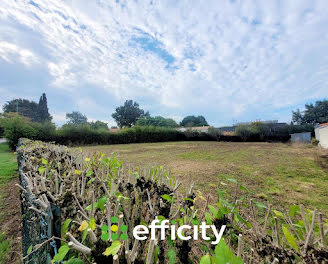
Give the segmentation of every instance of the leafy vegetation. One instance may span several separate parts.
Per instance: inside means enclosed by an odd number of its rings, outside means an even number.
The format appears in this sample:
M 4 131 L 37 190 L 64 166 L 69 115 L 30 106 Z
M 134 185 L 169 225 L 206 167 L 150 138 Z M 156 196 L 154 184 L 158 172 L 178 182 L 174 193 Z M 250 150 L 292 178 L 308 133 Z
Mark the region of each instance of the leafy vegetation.
M 44 92 L 40 98 L 39 103 L 39 104 L 33 101 L 31 101 L 24 99 L 15 99 L 8 102 L 3 106 L 3 112 L 6 113 L 16 113 L 28 118 L 34 122 L 38 122 L 42 123 L 44 122 L 51 121 L 52 118 L 48 110 L 46 94 Z
M 316 101 L 315 104 L 307 104 L 305 105 L 305 109 L 302 113 L 298 108 L 296 111 L 293 111 L 292 120 L 292 122 L 299 125 L 308 124 L 327 123 L 328 121 L 328 100 L 323 100 L 321 101 Z
M 136 102 L 131 101 L 133 100 L 126 100 L 123 106 L 118 107 L 112 115 L 112 116 L 120 128 L 125 127 L 131 127 L 136 124 L 137 120 L 143 117 L 149 117 L 149 113 L 139 108 L 139 104 Z
M 205 118 L 206 117 L 200 116 L 186 116 L 180 123 L 181 126 L 186 127 L 195 127 L 204 126 L 208 126 L 208 124 Z
M 249 125 L 241 125 L 237 126 L 235 131 L 235 135 L 239 137 L 244 141 L 254 141 L 273 140 L 286 141 L 290 139 L 290 134 L 294 133 L 305 132 L 314 132 L 314 127 L 310 124 L 298 125 L 272 124 L 267 124 L 259 122 L 255 122 Z
M 136 125 L 137 126 L 148 126 L 163 127 L 167 127 L 174 128 L 179 126 L 173 119 L 169 118 L 165 118 L 161 116 L 152 117 L 148 116 L 147 117 L 143 117 L 137 120 Z
M 162 164 L 166 167 L 170 168 L 175 175 L 179 175 L 179 179 L 183 185 L 187 185 L 192 181 L 198 189 L 215 197 L 217 182 L 226 182 L 229 189 L 233 192 L 233 188 L 227 179 L 234 178 L 242 182 L 251 192 L 253 198 L 258 198 L 265 202 L 273 203 L 279 209 L 287 209 L 291 204 L 302 203 L 306 206 L 319 209 L 328 215 L 328 206 L 326 202 L 328 178 L 327 174 L 328 162 L 327 154 L 310 145 L 293 145 L 278 143 L 200 142 L 169 142 L 165 143 L 154 143 L 102 146 L 90 146 L 82 147 L 87 156 L 97 151 L 103 152 L 108 155 L 115 151 L 118 158 L 125 161 L 128 166 L 146 166 L 150 164 Z
M 80 125 L 88 123 L 87 122 L 87 117 L 81 113 L 77 111 L 74 111 L 70 113 L 66 113 L 66 119 L 68 119 L 68 124 L 76 125 Z
M 48 199 L 61 208 L 63 225 L 62 229 L 61 246 L 57 255 L 53 257 L 53 262 L 65 260 L 68 264 L 71 260 L 102 263 L 110 261 L 128 263 L 187 263 L 191 262 L 210 263 L 279 263 L 285 261 L 289 263 L 323 263 L 328 261 L 327 241 L 328 225 L 322 214 L 314 210 L 308 210 L 302 205 L 292 205 L 287 212 L 277 210 L 270 204 L 266 204 L 250 198 L 250 190 L 233 178 L 226 179 L 234 188 L 233 194 L 223 191 L 227 184 L 222 181 L 217 189 L 218 200 L 214 203 L 210 203 L 210 197 L 205 198 L 201 191 L 194 191 L 193 185 L 189 185 L 186 192 L 182 192 L 179 181 L 162 167 L 128 168 L 114 156 L 107 157 L 100 153 L 87 157 L 64 147 L 38 142 L 25 141 L 19 152 L 24 158 L 22 174 L 27 183 L 27 190 L 37 197 L 47 193 L 47 199 L 42 198 L 43 203 L 33 203 L 33 210 L 42 214 L 47 206 Z M 156 216 L 159 220 L 170 219 L 173 225 L 196 224 L 205 221 L 209 225 L 214 225 L 218 228 L 225 224 L 224 238 L 215 248 L 210 242 L 216 239 L 209 234 L 210 240 L 203 240 L 196 244 L 191 240 L 135 240 L 132 234 L 133 227 L 139 224 L 148 225 Z M 114 237 L 112 232 L 117 232 L 124 224 L 128 227 L 122 231 L 127 232 L 126 237 L 120 236 Z M 38 245 L 32 245 L 30 254 L 38 249 Z M 118 223 L 117 227 L 113 229 L 113 223 Z M 117 219 L 110 218 L 118 215 Z M 167 230 L 167 237 L 171 236 Z

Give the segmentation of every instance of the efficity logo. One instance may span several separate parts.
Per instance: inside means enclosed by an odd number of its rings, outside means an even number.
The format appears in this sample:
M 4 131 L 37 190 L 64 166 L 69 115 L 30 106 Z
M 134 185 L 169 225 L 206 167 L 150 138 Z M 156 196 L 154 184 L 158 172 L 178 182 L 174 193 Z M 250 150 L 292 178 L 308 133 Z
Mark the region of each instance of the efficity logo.
M 206 222 L 202 222 L 199 226 L 198 220 L 193 220 L 193 225 L 182 225 L 177 228 L 176 223 L 173 219 L 169 225 L 170 220 L 164 220 L 154 219 L 149 226 L 142 225 L 138 225 L 134 227 L 133 231 L 133 235 L 135 239 L 140 240 L 146 240 L 150 233 L 150 239 L 153 240 L 159 239 L 156 236 L 157 231 L 159 231 L 160 240 L 166 240 L 166 231 L 168 230 L 170 234 L 170 239 L 173 240 L 179 239 L 184 240 L 191 240 L 189 239 L 198 240 L 200 236 L 204 240 L 211 240 L 212 238 L 208 236 L 207 230 L 211 230 L 215 238 L 211 243 L 211 244 L 215 245 L 219 243 L 226 227 L 226 225 L 222 225 L 219 232 L 218 231 L 215 225 L 207 225 Z M 186 235 L 187 232 L 190 235 Z

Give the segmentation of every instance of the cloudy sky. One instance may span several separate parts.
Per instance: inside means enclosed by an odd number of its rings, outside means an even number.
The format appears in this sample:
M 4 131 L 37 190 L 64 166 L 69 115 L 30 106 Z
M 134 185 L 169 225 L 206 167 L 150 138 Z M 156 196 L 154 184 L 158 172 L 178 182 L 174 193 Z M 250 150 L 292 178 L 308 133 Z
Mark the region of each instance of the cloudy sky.
M 58 0 L 0 0 L 0 108 L 6 101 L 16 98 L 23 98 L 38 101 L 42 91 L 47 93 L 49 110 L 57 124 L 65 123 L 65 113 L 75 110 L 81 111 L 91 119 L 107 120 L 110 125 L 114 124 L 110 114 L 127 99 L 136 100 L 143 109 L 150 111 L 151 115 L 160 115 L 173 118 L 179 121 L 186 115 L 204 115 L 210 124 L 218 126 L 232 124 L 233 120 L 242 121 L 273 119 L 290 122 L 292 109 L 328 96 L 328 0 L 317 1 L 299 0 L 264 1 L 246 0 L 167 1 L 75 0 L 62 1 Z

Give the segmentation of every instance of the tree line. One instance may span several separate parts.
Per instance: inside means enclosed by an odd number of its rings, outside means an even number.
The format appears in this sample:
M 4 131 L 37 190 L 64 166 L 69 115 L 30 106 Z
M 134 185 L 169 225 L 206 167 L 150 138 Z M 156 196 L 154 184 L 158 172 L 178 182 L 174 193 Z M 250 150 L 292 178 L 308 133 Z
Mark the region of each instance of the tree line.
M 47 103 L 47 98 L 45 93 L 43 93 L 40 98 L 38 103 L 24 99 L 15 99 L 8 102 L 3 106 L 3 112 L 5 113 L 9 113 L 14 112 L 19 114 L 30 119 L 33 122 L 43 123 L 44 122 L 51 121 L 52 117 L 49 113 L 49 111 Z
M 145 111 L 141 109 L 138 103 L 131 100 L 126 100 L 124 104 L 116 108 L 114 113 L 110 116 L 116 121 L 118 127 L 123 128 L 137 126 L 151 126 L 160 127 L 175 128 L 180 126 L 185 127 L 208 126 L 206 119 L 202 116 L 186 116 L 179 124 L 171 118 L 165 118 L 161 116 L 150 116 L 149 111 Z M 31 120 L 29 121 L 40 123 L 51 122 L 52 117 L 49 113 L 46 94 L 43 93 L 38 103 L 24 99 L 15 99 L 7 102 L 3 107 L 3 111 L 5 114 L 12 113 L 16 113 Z M 72 125 L 76 126 L 81 125 L 87 125 L 94 129 L 104 129 L 108 130 L 108 124 L 99 120 L 89 122 L 87 117 L 79 111 L 73 111 L 70 113 L 66 113 L 67 122 L 63 126 Z
M 171 118 L 167 118 L 160 116 L 150 116 L 149 111 L 142 110 L 138 103 L 132 100 L 126 100 L 123 105 L 116 108 L 114 113 L 110 116 L 116 121 L 118 127 L 123 128 L 129 128 L 135 126 L 148 126 L 174 128 L 179 127 L 194 127 L 207 126 L 209 125 L 204 116 L 196 116 L 192 115 L 184 117 L 182 121 L 178 123 Z M 5 115 L 9 113 L 16 113 L 27 118 L 32 122 L 43 123 L 52 121 L 52 117 L 49 112 L 46 94 L 44 93 L 40 96 L 39 103 L 24 99 L 15 99 L 7 102 L 3 107 L 3 111 Z M 328 100 L 316 101 L 315 104 L 305 104 L 305 110 L 301 112 L 298 108 L 296 111 L 292 111 L 292 124 L 297 125 L 324 123 L 328 122 Z M 79 111 L 74 111 L 66 114 L 67 123 L 63 126 L 73 126 L 86 125 L 93 129 L 99 129 L 108 130 L 108 124 L 99 120 L 89 122 L 87 117 Z

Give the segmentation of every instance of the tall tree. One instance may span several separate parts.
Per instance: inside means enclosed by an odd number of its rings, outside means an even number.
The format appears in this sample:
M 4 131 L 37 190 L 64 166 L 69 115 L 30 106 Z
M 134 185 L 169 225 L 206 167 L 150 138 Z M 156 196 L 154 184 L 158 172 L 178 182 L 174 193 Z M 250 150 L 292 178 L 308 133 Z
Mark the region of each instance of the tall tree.
M 66 113 L 66 119 L 68 119 L 68 124 L 79 125 L 88 123 L 87 122 L 87 117 L 81 113 L 77 111 L 73 111 L 72 113 Z
M 293 110 L 292 113 L 292 120 L 293 124 L 300 125 L 304 123 L 303 121 L 303 117 L 301 112 L 300 109 L 298 109 L 294 112 Z
M 131 127 L 136 123 L 138 119 L 145 116 L 149 116 L 148 112 L 145 113 L 144 110 L 140 109 L 138 103 L 131 100 L 126 100 L 123 106 L 118 107 L 112 115 L 116 122 L 120 128 L 125 127 Z
M 107 123 L 103 122 L 99 120 L 98 120 L 94 122 L 91 122 L 89 123 L 91 128 L 98 130 L 99 129 L 108 130 L 108 126 Z
M 38 116 L 39 122 L 44 123 L 46 121 L 51 121 L 52 118 L 50 114 L 49 113 L 48 109 L 47 102 L 46 94 L 44 92 L 40 98 L 38 108 Z
M 39 105 L 36 102 L 27 100 L 25 99 L 13 99 L 15 100 L 8 101 L 3 107 L 3 112 L 6 113 L 15 112 L 21 115 L 30 119 L 32 120 L 30 121 L 37 122 L 39 119 L 38 113 L 38 109 Z
M 208 126 L 208 124 L 205 118 L 206 117 L 200 116 L 186 116 L 180 123 L 180 125 L 184 127 L 193 127 L 204 126 Z
M 161 116 L 157 116 L 155 117 L 144 117 L 137 120 L 136 125 L 141 126 L 151 126 L 166 127 L 170 127 L 172 128 L 180 126 L 172 119 L 170 118 L 165 118 Z
M 299 109 L 294 112 L 293 110 L 292 122 L 298 124 L 310 124 L 323 123 L 327 123 L 328 121 L 328 100 L 323 100 L 321 101 L 316 101 L 315 104 L 306 104 L 305 107 L 305 111 L 301 112 Z

